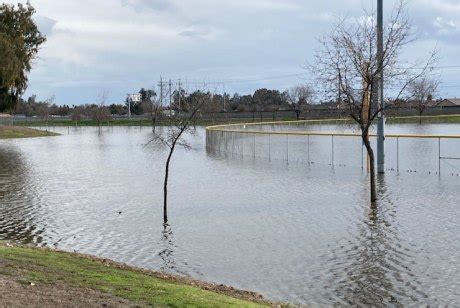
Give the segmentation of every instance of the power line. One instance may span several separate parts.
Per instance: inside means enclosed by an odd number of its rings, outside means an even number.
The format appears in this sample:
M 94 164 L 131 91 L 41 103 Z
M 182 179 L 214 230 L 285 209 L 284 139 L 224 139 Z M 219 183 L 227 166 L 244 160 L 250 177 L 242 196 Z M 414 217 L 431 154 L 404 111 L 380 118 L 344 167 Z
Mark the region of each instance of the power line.
M 235 83 L 256 82 L 274 80 L 284 79 L 296 77 L 302 80 L 311 82 L 314 80 L 306 78 L 301 78 L 307 75 L 307 73 L 291 73 L 293 74 L 273 75 L 264 77 L 256 78 L 240 78 L 226 79 L 214 81 L 196 81 L 198 80 L 190 81 L 186 81 L 187 84 L 196 85 L 201 85 L 205 84 L 208 85 L 213 84 L 220 85 L 226 83 Z M 432 66 L 433 69 L 460 69 L 460 65 L 444 65 L 442 66 Z M 405 69 L 415 70 L 420 69 L 424 69 L 427 67 L 411 67 Z M 400 68 L 403 69 L 405 68 Z
M 435 68 L 444 69 L 449 69 L 460 68 L 460 65 L 450 65 L 448 66 L 438 66 L 433 68 L 437 69 Z
M 291 74 L 272 76 L 258 78 L 250 79 L 232 79 L 216 81 L 187 81 L 188 84 L 217 84 L 234 83 L 255 82 L 271 80 L 275 80 L 288 78 L 305 76 L 307 74 L 303 73 L 299 73 L 295 74 Z
M 450 65 L 436 66 L 432 65 L 434 66 L 422 67 L 408 67 L 406 68 L 402 67 L 397 69 L 405 70 L 403 69 L 410 70 L 423 70 L 428 68 L 429 69 L 435 70 L 440 69 L 460 69 L 460 65 Z

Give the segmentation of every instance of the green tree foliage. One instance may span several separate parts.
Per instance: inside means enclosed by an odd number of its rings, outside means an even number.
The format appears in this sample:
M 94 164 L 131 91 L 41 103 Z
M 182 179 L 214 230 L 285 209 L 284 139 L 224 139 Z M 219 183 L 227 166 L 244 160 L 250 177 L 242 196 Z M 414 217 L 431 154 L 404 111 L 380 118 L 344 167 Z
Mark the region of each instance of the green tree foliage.
M 26 5 L 20 4 L 16 5 L 6 4 L 0 4 L 0 111 L 14 108 L 21 96 L 27 88 L 28 77 L 27 76 L 31 69 L 34 60 L 39 50 L 40 46 L 44 43 L 46 39 L 38 29 L 32 17 L 35 13 L 35 9 L 28 3 Z
M 110 112 L 113 115 L 126 115 L 127 113 L 127 106 L 120 104 L 112 104 L 109 106 Z
M 253 98 L 253 102 L 255 105 L 266 106 L 276 105 L 278 106 L 284 103 L 283 102 L 280 92 L 277 90 L 271 90 L 263 88 L 264 89 L 259 89 L 254 93 Z
M 129 104 L 131 109 L 131 114 L 136 115 L 140 115 L 144 114 L 146 111 L 144 106 L 151 105 L 153 101 L 157 94 L 152 90 L 141 88 L 138 93 L 140 94 L 140 101 L 134 101 L 128 102 L 129 98 L 126 99 L 126 105 L 127 109 Z
M 0 111 L 6 109 L 11 103 L 11 98 L 8 94 L 8 91 L 14 84 L 19 75 L 19 63 L 14 53 L 14 48 L 10 41 L 6 35 L 0 32 Z

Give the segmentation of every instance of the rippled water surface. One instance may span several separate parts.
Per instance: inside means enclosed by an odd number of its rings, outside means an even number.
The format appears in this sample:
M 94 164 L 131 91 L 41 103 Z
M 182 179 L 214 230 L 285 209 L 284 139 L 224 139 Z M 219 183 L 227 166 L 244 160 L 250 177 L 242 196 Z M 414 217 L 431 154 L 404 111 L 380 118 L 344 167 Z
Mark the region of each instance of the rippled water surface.
M 193 151 L 178 150 L 173 159 L 170 188 L 170 228 L 162 230 L 162 184 L 164 152 L 146 145 L 151 134 L 149 128 L 103 128 L 101 135 L 96 128 L 58 128 L 62 136 L 50 138 L 0 141 L 0 238 L 99 255 L 138 266 L 184 274 L 200 279 L 257 291 L 271 299 L 310 304 L 349 304 L 460 305 L 460 176 L 460 161 L 443 161 L 441 178 L 435 173 L 438 164 L 435 145 L 428 142 L 417 144 L 402 144 L 401 173 L 390 171 L 378 179 L 380 200 L 375 208 L 370 207 L 366 172 L 361 169 L 360 151 L 337 140 L 336 167 L 328 165 L 328 150 L 326 141 L 312 141 L 312 165 L 305 164 L 302 152 L 297 153 L 297 160 L 290 162 L 219 153 L 205 152 L 204 130 L 191 139 Z M 389 126 L 389 132 L 460 133 L 460 125 L 410 126 Z M 451 143 L 443 145 L 449 155 L 460 154 L 460 144 Z M 394 164 L 394 146 L 388 142 L 389 164 Z M 293 151 L 294 156 L 296 141 L 291 140 Z M 424 161 L 412 167 L 411 162 Z

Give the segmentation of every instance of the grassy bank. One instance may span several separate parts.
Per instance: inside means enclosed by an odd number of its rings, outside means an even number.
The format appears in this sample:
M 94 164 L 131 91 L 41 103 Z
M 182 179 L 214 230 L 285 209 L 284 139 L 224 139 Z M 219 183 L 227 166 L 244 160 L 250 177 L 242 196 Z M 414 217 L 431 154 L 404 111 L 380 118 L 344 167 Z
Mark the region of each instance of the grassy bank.
M 86 256 L 42 249 L 23 247 L 15 247 L 0 242 L 0 287 L 2 280 L 23 285 L 27 293 L 26 297 L 33 298 L 33 293 L 41 287 L 48 288 L 47 293 L 64 288 L 63 293 L 67 290 L 89 290 L 81 293 L 82 299 L 96 292 L 128 301 L 123 304 L 185 307 L 252 307 L 269 306 L 268 302 L 264 301 L 255 293 L 236 290 L 232 288 L 203 283 L 184 278 L 132 268 L 109 261 Z M 0 296 L 0 301 L 8 302 L 8 298 L 1 298 L 7 295 L 7 293 Z M 74 302 L 69 304 L 80 304 L 77 294 Z M 16 296 L 10 300 L 14 303 Z
M 54 136 L 58 135 L 58 134 L 50 132 L 32 129 L 26 127 L 12 126 L 4 126 L 0 125 L 0 139 L 26 138 L 37 137 L 41 137 Z

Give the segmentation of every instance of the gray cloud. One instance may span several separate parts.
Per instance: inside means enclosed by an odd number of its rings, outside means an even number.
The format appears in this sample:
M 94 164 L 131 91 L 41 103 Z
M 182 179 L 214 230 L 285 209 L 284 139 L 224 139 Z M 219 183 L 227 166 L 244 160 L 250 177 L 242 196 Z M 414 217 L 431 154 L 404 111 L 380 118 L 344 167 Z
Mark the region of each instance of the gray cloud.
M 204 38 L 202 37 L 209 33 L 205 31 L 189 30 L 185 30 L 179 33 L 180 37 L 181 36 L 193 38 Z
M 41 32 L 47 36 L 51 35 L 52 32 L 57 22 L 57 21 L 48 17 L 41 15 L 37 15 L 34 19 L 40 31 Z
M 147 9 L 157 10 L 160 11 L 169 10 L 173 8 L 172 2 L 167 0 L 121 0 L 121 4 L 124 6 L 132 7 L 133 8 L 137 11 L 141 11 Z
M 304 80 L 296 77 L 241 83 L 227 83 L 226 91 L 252 92 L 257 87 L 283 88 L 312 79 L 303 68 L 307 62 L 311 62 L 314 52 L 318 47 L 316 39 L 331 30 L 336 17 L 359 18 L 364 4 L 368 10 L 375 9 L 375 1 L 351 0 L 235 0 L 231 1 L 219 0 L 63 0 L 57 1 L 33 0 L 38 13 L 37 22 L 41 30 L 48 35 L 48 39 L 31 74 L 28 95 L 34 93 L 44 97 L 55 94 L 59 103 L 78 104 L 93 100 L 103 87 L 110 93 L 110 101 L 122 101 L 125 94 L 138 88 L 151 86 L 160 75 L 166 78 L 192 80 L 262 79 L 266 76 L 290 75 L 305 72 Z M 440 42 L 442 65 L 455 64 L 460 44 L 460 0 L 416 0 L 409 3 L 409 14 L 421 36 L 423 48 L 410 48 L 411 57 L 423 57 L 436 41 Z M 387 17 L 395 0 L 387 0 L 385 4 Z M 454 73 L 448 83 L 460 82 Z M 12 3 L 19 0 L 5 0 Z

